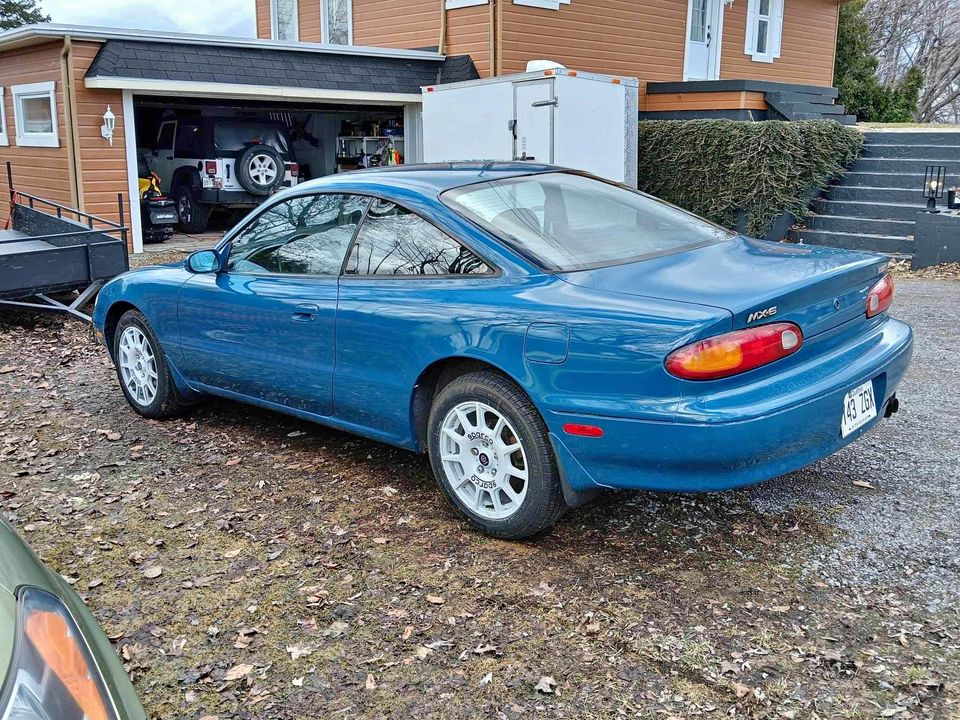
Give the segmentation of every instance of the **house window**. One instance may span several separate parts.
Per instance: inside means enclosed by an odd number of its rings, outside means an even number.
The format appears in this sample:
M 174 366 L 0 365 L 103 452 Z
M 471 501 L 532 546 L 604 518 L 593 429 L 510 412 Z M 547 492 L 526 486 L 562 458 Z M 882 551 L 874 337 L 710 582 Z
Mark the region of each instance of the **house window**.
M 9 139 L 7 133 L 7 122 L 5 108 L 5 99 L 4 94 L 5 88 L 0 87 L 0 146 L 9 146 Z
M 298 5 L 297 0 L 271 0 L 271 17 L 272 39 L 294 42 L 299 41 L 298 20 Z
M 751 56 L 754 61 L 769 63 L 780 56 L 783 19 L 784 0 L 749 0 L 747 10 L 748 17 L 746 30 L 745 53 Z
M 339 45 L 353 45 L 352 18 L 352 5 L 351 0 L 322 0 L 322 22 L 323 28 L 322 39 L 324 43 Z
M 11 86 L 13 102 L 17 145 L 43 147 L 59 147 L 57 111 L 56 105 L 55 82 L 48 82 Z

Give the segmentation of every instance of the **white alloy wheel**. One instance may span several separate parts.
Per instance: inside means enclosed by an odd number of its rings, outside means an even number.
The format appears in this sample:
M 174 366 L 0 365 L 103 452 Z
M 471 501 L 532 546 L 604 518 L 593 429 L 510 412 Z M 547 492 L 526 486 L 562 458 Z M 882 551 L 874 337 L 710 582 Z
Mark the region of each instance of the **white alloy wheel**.
M 470 511 L 486 520 L 502 520 L 510 517 L 520 510 L 528 489 L 528 464 L 524 449 L 517 433 L 504 415 L 483 402 L 467 401 L 454 406 L 446 416 L 441 427 L 440 442 L 441 463 L 449 485 L 463 503 Z
M 159 380 L 156 356 L 149 340 L 143 331 L 138 327 L 132 325 L 123 330 L 119 343 L 117 359 L 122 381 L 128 391 L 130 398 L 140 406 L 149 406 L 157 396 Z
M 249 168 L 250 175 L 256 183 L 264 187 L 272 185 L 279 173 L 279 169 L 274 158 L 266 154 L 257 154 L 252 157 L 250 161 Z

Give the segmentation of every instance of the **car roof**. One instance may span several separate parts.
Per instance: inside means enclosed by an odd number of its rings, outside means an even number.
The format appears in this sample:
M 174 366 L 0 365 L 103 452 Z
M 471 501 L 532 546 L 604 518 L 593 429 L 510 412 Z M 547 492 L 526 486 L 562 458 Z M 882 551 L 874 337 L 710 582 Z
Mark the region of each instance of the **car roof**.
M 342 185 L 368 184 L 372 186 L 387 186 L 421 191 L 426 187 L 432 188 L 439 193 L 450 189 L 486 181 L 533 175 L 567 170 L 556 166 L 523 162 L 483 162 L 477 161 L 406 165 L 372 168 L 353 171 L 328 176 L 297 185 L 296 190 L 329 189 Z

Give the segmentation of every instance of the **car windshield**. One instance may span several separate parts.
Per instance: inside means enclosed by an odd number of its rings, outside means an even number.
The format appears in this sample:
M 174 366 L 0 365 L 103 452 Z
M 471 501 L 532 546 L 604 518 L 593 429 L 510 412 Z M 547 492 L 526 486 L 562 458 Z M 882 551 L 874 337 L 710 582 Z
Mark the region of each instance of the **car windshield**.
M 679 251 L 729 239 L 733 233 L 650 196 L 609 183 L 574 173 L 544 173 L 474 184 L 448 191 L 442 195 L 443 201 L 454 210 L 478 223 L 549 271 L 567 272 L 630 262 L 652 255 Z
M 270 123 L 229 121 L 217 123 L 214 128 L 214 143 L 219 156 L 238 155 L 253 145 L 268 145 L 283 155 L 288 155 L 287 139 L 281 127 Z

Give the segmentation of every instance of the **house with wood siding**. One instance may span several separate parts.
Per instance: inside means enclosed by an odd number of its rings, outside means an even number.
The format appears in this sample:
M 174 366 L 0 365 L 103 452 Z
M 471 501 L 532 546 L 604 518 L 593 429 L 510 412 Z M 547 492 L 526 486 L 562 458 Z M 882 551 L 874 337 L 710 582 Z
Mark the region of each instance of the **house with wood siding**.
M 345 42 L 369 46 L 434 49 L 442 53 L 470 56 L 482 78 L 522 72 L 530 60 L 548 59 L 577 70 L 635 77 L 641 81 L 640 112 L 651 118 L 728 117 L 738 119 L 795 119 L 826 115 L 853 122 L 834 101 L 833 74 L 839 12 L 840 0 L 256 0 L 258 37 L 307 42 Z

